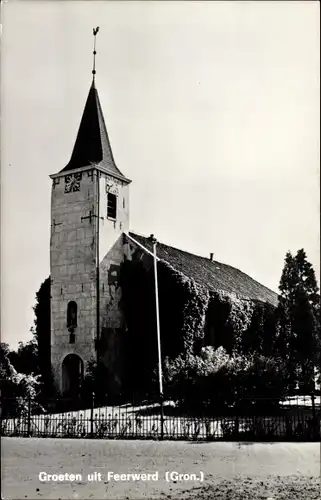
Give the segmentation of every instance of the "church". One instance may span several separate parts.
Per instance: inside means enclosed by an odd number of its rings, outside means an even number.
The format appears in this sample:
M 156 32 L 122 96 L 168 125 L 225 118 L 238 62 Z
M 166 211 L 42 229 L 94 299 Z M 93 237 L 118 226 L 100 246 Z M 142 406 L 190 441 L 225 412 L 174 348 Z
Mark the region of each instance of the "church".
M 150 237 L 130 232 L 129 217 L 130 213 L 129 192 L 131 182 L 118 167 L 114 158 L 96 86 L 94 65 L 92 81 L 69 163 L 57 173 L 52 175 L 50 263 L 51 279 L 51 363 L 56 387 L 61 394 L 76 393 L 79 389 L 86 372 L 86 366 L 90 360 L 103 358 L 111 373 L 115 389 L 122 387 L 124 367 L 122 352 L 128 330 L 123 310 L 120 306 L 122 299 L 122 290 L 119 284 L 121 267 L 125 261 L 153 259 L 153 246 Z M 276 294 L 237 269 L 215 261 L 212 254 L 207 257 L 200 257 L 158 242 L 157 247 L 158 263 L 163 262 L 180 275 L 194 281 L 198 286 L 213 292 L 217 291 L 243 301 L 258 301 L 276 306 L 277 300 Z

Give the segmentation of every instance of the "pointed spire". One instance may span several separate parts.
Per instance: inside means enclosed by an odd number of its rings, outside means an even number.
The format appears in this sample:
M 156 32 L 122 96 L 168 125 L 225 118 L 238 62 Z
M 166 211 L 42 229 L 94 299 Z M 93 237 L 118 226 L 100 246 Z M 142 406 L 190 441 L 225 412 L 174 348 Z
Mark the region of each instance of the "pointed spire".
M 92 165 L 96 165 L 105 170 L 110 174 L 122 179 L 127 180 L 116 166 L 111 147 L 107 131 L 97 90 L 95 86 L 95 58 L 96 52 L 94 44 L 93 80 L 89 92 L 83 113 L 77 136 L 71 158 L 67 166 L 61 171 L 65 171 Z M 95 40 L 99 28 L 93 30 Z

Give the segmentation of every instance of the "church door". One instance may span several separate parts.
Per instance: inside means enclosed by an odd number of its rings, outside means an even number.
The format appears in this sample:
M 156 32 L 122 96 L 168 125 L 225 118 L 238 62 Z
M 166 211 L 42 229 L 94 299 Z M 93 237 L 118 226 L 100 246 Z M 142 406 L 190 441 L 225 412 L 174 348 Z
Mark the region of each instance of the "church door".
M 79 396 L 82 383 L 83 379 L 83 371 L 84 373 L 83 363 L 82 359 L 76 354 L 68 354 L 64 359 L 62 365 L 62 391 L 64 396 L 73 398 Z

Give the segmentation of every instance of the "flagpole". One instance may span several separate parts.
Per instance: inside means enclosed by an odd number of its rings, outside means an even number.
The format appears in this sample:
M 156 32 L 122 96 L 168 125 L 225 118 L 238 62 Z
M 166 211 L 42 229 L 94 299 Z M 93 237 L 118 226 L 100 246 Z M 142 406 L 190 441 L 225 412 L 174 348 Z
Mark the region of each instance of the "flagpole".
M 157 337 L 158 359 L 158 367 L 159 389 L 159 393 L 162 401 L 163 395 L 163 391 L 162 370 L 161 351 L 160 330 L 159 307 L 158 283 L 157 264 L 157 258 L 156 251 L 157 239 L 152 234 L 150 237 L 153 247 L 154 274 L 155 294 L 156 317 Z
M 159 390 L 160 409 L 161 415 L 161 440 L 164 436 L 164 421 L 163 398 L 163 389 L 162 370 L 161 351 L 160 330 L 159 307 L 158 283 L 157 264 L 157 259 L 156 250 L 157 240 L 152 233 L 150 237 L 153 247 L 154 276 L 155 290 L 155 295 L 156 317 L 157 336 L 158 358 L 158 368 Z

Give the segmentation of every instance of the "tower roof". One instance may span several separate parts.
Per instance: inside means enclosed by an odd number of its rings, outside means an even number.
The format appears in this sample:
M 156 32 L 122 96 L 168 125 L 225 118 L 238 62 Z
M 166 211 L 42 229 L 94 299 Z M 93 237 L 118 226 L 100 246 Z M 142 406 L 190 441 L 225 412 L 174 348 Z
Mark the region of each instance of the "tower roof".
M 105 169 L 109 174 L 127 180 L 117 167 L 115 163 L 107 131 L 97 90 L 93 79 L 89 92 L 83 113 L 77 136 L 70 161 L 61 171 L 66 171 L 95 164 L 101 168 Z

